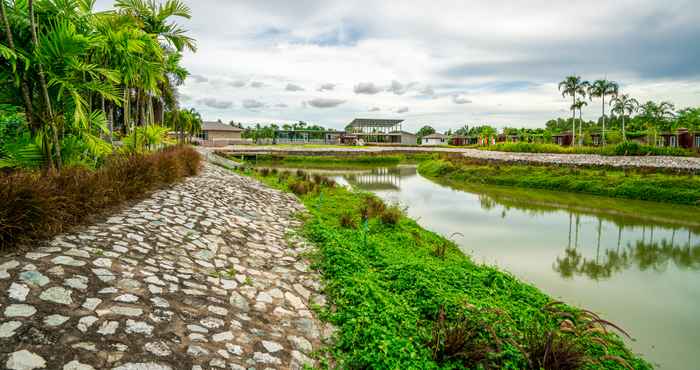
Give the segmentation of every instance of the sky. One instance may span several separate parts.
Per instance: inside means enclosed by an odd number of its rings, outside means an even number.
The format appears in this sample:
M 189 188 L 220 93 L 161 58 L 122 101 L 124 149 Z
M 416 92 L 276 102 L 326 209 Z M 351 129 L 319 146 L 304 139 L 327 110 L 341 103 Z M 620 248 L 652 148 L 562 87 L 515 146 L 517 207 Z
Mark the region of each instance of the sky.
M 427 124 L 441 131 L 466 125 L 489 124 L 498 127 L 543 127 L 548 119 L 570 116 L 571 98 L 563 98 L 557 88 L 558 82 L 573 74 L 590 81 L 605 78 L 618 82 L 622 90 L 641 101 L 666 99 L 678 107 L 700 106 L 700 0 L 592 0 L 584 1 L 498 0 L 482 1 L 342 0 L 183 0 L 192 10 L 192 20 L 177 20 L 197 40 L 198 52 L 185 54 L 183 64 L 192 74 L 180 88 L 182 106 L 199 110 L 205 119 L 254 123 L 308 122 L 341 129 L 354 118 L 404 118 L 404 129 L 415 130 Z M 595 97 L 583 111 L 584 118 L 594 120 L 601 116 L 601 101 Z M 111 1 L 101 0 L 97 4 L 107 8 Z

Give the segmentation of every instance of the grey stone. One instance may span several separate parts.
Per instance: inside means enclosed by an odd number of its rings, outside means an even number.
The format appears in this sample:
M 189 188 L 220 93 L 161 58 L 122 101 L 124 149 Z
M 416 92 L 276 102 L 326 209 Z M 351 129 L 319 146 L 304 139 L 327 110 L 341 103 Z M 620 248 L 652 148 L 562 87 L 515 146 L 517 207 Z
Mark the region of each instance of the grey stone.
M 8 294 L 10 298 L 17 301 L 24 302 L 30 290 L 26 285 L 22 284 L 15 283 L 13 282 L 8 290 Z
M 152 353 L 157 356 L 171 356 L 172 352 L 165 342 L 161 341 L 153 342 L 146 343 L 144 347 L 148 352 Z
M 58 256 L 54 258 L 53 257 L 52 261 L 54 264 L 79 267 L 87 264 L 83 261 L 77 260 L 69 256 Z
M 85 333 L 94 323 L 98 321 L 98 318 L 94 316 L 85 316 L 80 319 L 78 323 L 77 327 L 81 332 Z
M 14 336 L 17 329 L 22 326 L 22 323 L 18 321 L 8 321 L 10 322 L 5 322 L 1 324 L 0 325 L 0 338 L 6 338 Z
M 37 311 L 35 307 L 30 305 L 22 304 L 11 304 L 5 308 L 4 315 L 7 317 L 30 317 L 34 315 Z
M 81 363 L 76 360 L 74 360 L 64 365 L 63 370 L 96 370 L 90 365 Z
M 12 370 L 30 370 L 44 368 L 46 367 L 46 362 L 43 357 L 40 356 L 27 350 L 20 350 L 10 354 L 6 363 L 6 368 Z
M 119 326 L 119 322 L 117 321 L 105 321 L 107 322 L 103 322 L 99 329 L 96 332 L 102 335 L 111 335 L 115 333 Z
M 276 342 L 264 340 L 261 342 L 263 346 L 267 351 L 272 353 L 277 352 L 283 349 L 283 346 Z
M 126 322 L 126 333 L 136 333 L 140 334 L 151 335 L 152 331 L 154 327 L 150 325 L 145 322 L 128 319 Z
M 102 301 L 101 299 L 97 298 L 87 298 L 83 304 L 82 307 L 89 310 L 94 311 L 99 305 Z
M 151 362 L 146 363 L 127 363 L 118 367 L 113 368 L 112 370 L 173 370 L 170 366 L 162 364 Z
M 44 319 L 44 323 L 48 326 L 59 326 L 69 320 L 69 317 L 63 316 L 58 314 L 55 314 L 48 316 Z
M 43 300 L 53 302 L 59 304 L 69 305 L 73 303 L 71 296 L 72 291 L 61 287 L 53 287 L 44 291 L 40 294 L 39 298 Z
M 218 342 L 226 341 L 230 341 L 234 339 L 233 332 L 232 334 L 229 330 L 224 332 L 218 333 L 213 335 L 212 338 L 213 341 Z
M 37 286 L 42 287 L 50 282 L 50 279 L 38 271 L 25 271 L 19 274 L 20 280 L 24 281 Z
M 114 301 L 126 303 L 133 303 L 138 301 L 139 297 L 132 294 L 123 294 L 114 298 Z
M 297 336 L 288 336 L 287 339 L 291 342 L 294 349 L 298 350 L 305 353 L 310 353 L 312 350 L 312 344 L 305 338 Z

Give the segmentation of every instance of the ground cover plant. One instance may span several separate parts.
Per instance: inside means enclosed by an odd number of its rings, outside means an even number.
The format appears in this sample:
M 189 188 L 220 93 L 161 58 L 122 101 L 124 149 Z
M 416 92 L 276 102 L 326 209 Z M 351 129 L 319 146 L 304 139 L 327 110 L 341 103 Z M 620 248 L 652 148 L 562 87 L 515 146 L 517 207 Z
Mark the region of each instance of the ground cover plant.
M 626 142 L 602 147 L 584 146 L 573 146 L 567 147 L 554 144 L 526 143 L 501 143 L 486 147 L 482 147 L 482 149 L 494 151 L 529 153 L 581 154 L 595 154 L 609 156 L 692 156 L 693 152 L 682 148 L 664 147 L 657 147 L 631 142 Z
M 99 169 L 93 170 L 80 166 L 45 173 L 27 170 L 10 172 L 0 175 L 0 250 L 4 250 L 24 244 L 48 238 L 63 232 L 69 228 L 83 223 L 101 212 L 125 202 L 142 198 L 150 191 L 173 183 L 198 173 L 201 163 L 200 155 L 191 147 L 183 146 L 176 146 L 148 154 L 116 154 L 108 157 Z
M 311 167 L 318 168 L 333 168 L 338 166 L 363 168 L 381 166 L 389 166 L 404 163 L 418 163 L 422 161 L 439 158 L 434 154 L 379 154 L 358 152 L 347 155 L 265 155 L 250 156 L 242 159 L 258 165 L 290 165 L 301 168 Z M 235 161 L 240 161 L 242 157 L 221 152 L 217 152 L 218 155 L 227 157 Z
M 498 163 L 464 158 L 444 157 L 443 159 L 423 162 L 418 167 L 419 173 L 425 177 L 447 181 L 451 184 L 488 184 L 553 190 L 641 200 L 693 205 L 700 205 L 700 176 L 692 174 L 680 174 L 664 173 L 643 169 L 634 170 L 630 169 L 625 170 L 601 168 L 581 168 L 569 166 L 529 165 Z
M 303 235 L 318 247 L 311 259 L 322 274 L 330 308 L 320 312 L 322 318 L 329 321 L 338 328 L 333 343 L 322 356 L 329 365 L 345 368 L 406 369 L 507 368 L 511 369 L 650 368 L 648 364 L 628 351 L 610 324 L 594 314 L 556 302 L 535 288 L 498 269 L 474 263 L 449 240 L 422 228 L 398 210 L 385 204 L 372 195 L 337 186 L 325 186 L 321 177 L 310 177 L 305 172 L 272 174 L 243 166 L 238 171 L 284 191 L 294 191 L 295 184 L 305 183 L 306 192 L 296 192 L 308 210 L 304 218 Z

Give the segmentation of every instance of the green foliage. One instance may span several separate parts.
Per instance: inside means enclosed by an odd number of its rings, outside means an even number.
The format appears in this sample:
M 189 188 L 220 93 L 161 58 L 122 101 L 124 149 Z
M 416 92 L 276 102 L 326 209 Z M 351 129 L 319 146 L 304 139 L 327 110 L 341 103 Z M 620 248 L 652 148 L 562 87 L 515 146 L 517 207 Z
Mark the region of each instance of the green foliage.
M 303 235 L 318 247 L 313 259 L 315 267 L 321 271 L 332 309 L 321 311 L 322 317 L 339 329 L 327 351 L 338 368 L 417 369 L 495 368 L 538 368 L 535 363 L 551 361 L 546 355 L 541 358 L 531 358 L 526 349 L 536 347 L 529 345 L 528 338 L 551 332 L 564 339 L 552 345 L 545 344 L 536 348 L 552 348 L 561 360 L 566 355 L 570 363 L 580 363 L 586 368 L 625 369 L 624 365 L 605 356 L 615 356 L 637 369 L 651 368 L 647 363 L 631 354 L 617 336 L 598 329 L 593 338 L 559 330 L 563 317 L 548 311 L 550 299 L 540 291 L 493 267 L 476 264 L 463 254 L 454 243 L 421 227 L 414 221 L 401 214 L 396 224 L 387 224 L 378 217 L 365 217 L 370 214 L 381 214 L 387 207 L 374 196 L 338 187 L 322 189 L 323 203 L 318 192 L 300 196 L 309 213 L 303 228 Z M 252 174 L 268 185 L 289 191 L 290 182 Z M 368 218 L 367 226 L 356 229 L 347 226 L 349 219 Z M 443 256 L 433 254 L 437 245 L 444 246 Z M 577 313 L 577 309 L 565 306 L 566 312 Z M 542 328 L 534 333 L 532 327 Z
M 622 170 L 591 168 L 592 169 L 563 166 L 523 165 L 501 163 L 497 164 L 473 160 L 452 159 L 422 162 L 417 169 L 423 176 L 443 180 L 457 184 L 488 184 L 552 190 L 624 198 L 693 205 L 700 205 L 700 177 L 693 175 L 668 174 L 643 170 Z
M 516 143 L 501 143 L 484 148 L 487 150 L 507 152 L 537 153 L 576 154 L 595 154 L 609 156 L 620 156 L 624 155 L 635 156 L 646 155 L 657 156 L 692 156 L 691 152 L 683 148 L 661 147 L 655 147 L 632 142 L 624 142 L 613 146 L 595 147 L 588 146 L 574 147 L 566 147 L 554 144 L 542 144 L 520 142 Z
M 123 145 L 122 150 L 128 152 L 142 152 L 147 149 L 150 150 L 159 148 L 173 143 L 168 137 L 169 128 L 155 125 L 149 126 L 138 127 L 133 131 L 122 139 Z

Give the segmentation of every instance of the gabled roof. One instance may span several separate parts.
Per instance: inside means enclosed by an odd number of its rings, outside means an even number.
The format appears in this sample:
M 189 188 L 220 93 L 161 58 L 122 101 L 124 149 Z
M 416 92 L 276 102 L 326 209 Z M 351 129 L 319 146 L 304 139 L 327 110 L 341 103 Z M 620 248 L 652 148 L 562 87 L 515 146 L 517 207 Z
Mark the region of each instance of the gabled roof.
M 435 133 L 425 136 L 421 137 L 424 139 L 442 139 L 447 138 L 447 136 L 439 133 Z
M 392 127 L 404 121 L 403 120 L 391 119 L 355 119 L 347 126 L 352 127 Z
M 226 131 L 239 132 L 243 129 L 219 122 L 203 122 L 202 125 L 202 131 Z

